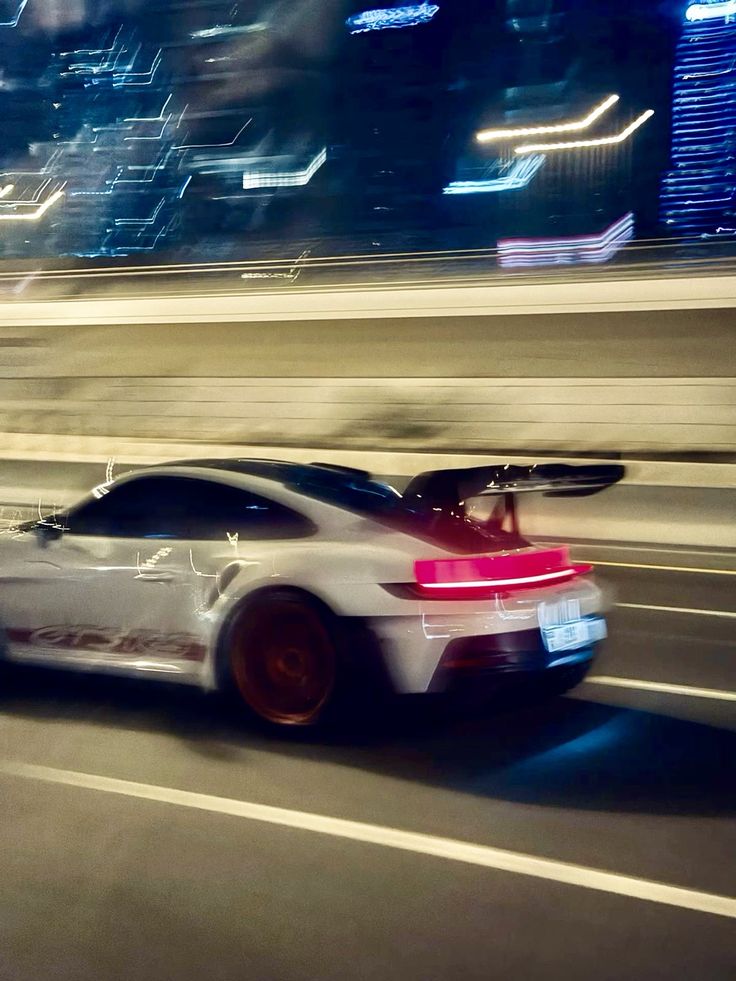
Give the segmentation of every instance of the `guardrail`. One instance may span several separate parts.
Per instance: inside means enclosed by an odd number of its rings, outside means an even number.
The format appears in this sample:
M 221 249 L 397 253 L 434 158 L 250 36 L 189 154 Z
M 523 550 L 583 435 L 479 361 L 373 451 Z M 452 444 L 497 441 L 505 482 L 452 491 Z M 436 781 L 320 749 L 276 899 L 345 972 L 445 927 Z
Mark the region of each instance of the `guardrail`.
M 352 241 L 306 240 L 290 244 L 291 257 L 283 258 L 284 243 L 252 245 L 261 254 L 247 259 L 204 261 L 162 261 L 161 255 L 133 265 L 127 260 L 29 260 L 0 262 L 0 296 L 23 299 L 59 299 L 141 295 L 152 296 L 182 293 L 252 293 L 387 287 L 468 286 L 588 283 L 592 276 L 591 267 L 570 265 L 512 269 L 500 264 L 500 251 L 494 247 L 448 249 L 411 248 L 420 242 L 403 236 L 379 246 L 369 239 L 361 246 Z M 624 247 L 612 262 L 595 267 L 593 276 L 597 281 L 718 276 L 734 272 L 736 261 L 732 242 L 707 240 L 681 241 L 671 239 L 636 241 Z

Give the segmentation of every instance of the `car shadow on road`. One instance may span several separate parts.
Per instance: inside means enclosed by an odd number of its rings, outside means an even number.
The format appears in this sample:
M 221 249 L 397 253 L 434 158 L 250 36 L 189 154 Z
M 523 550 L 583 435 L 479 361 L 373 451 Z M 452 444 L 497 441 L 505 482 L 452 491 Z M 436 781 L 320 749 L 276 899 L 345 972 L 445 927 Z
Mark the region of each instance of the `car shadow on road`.
M 502 702 L 468 714 L 404 711 L 402 706 L 369 724 L 353 725 L 317 735 L 309 731 L 266 732 L 218 696 L 209 696 L 183 686 L 163 685 L 22 668 L 9 671 L 3 679 L 0 713 L 29 720 L 66 721 L 175 736 L 199 757 L 237 764 L 245 747 L 298 760 L 319 761 L 488 798 L 543 806 L 655 814 L 721 816 L 736 812 L 736 732 L 641 710 L 604 705 L 578 696 L 510 707 Z

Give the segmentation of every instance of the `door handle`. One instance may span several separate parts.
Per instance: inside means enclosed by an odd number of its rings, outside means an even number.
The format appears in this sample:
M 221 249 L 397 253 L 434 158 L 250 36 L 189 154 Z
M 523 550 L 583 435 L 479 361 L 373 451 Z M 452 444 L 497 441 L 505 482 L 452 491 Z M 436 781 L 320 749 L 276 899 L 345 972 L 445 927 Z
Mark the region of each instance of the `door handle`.
M 173 582 L 176 577 L 174 573 L 170 571 L 165 571 L 164 570 L 157 572 L 140 572 L 136 578 L 144 581 L 156 583 Z

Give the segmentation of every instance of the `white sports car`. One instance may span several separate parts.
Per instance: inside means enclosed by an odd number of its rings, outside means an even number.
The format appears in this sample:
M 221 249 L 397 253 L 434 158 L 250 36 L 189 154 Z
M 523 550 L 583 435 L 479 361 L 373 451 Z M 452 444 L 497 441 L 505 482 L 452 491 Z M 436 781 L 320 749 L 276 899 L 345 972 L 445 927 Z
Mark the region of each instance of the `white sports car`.
M 566 548 L 535 547 L 519 535 L 514 495 L 529 490 L 555 494 L 590 494 L 622 478 L 623 467 L 513 466 L 427 472 L 411 480 L 402 492 L 362 471 L 328 465 L 244 459 L 186 461 L 139 470 L 97 487 L 88 498 L 65 513 L 17 528 L 0 541 L 0 619 L 4 657 L 13 661 L 169 679 L 210 689 L 230 687 L 252 711 L 273 724 L 317 723 L 352 695 L 388 690 L 398 693 L 449 692 L 545 679 L 562 691 L 581 681 L 605 632 L 602 595 L 588 568 L 571 563 Z

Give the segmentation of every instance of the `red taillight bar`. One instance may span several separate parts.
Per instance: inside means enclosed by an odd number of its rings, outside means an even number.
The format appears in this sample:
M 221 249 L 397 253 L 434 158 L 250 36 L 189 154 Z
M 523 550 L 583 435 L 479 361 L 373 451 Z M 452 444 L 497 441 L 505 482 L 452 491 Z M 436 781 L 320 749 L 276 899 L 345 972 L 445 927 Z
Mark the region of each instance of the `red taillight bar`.
M 543 587 L 566 581 L 591 571 L 591 566 L 571 564 L 567 547 L 557 548 L 501 555 L 481 556 L 453 559 L 422 560 L 416 561 L 414 567 L 416 583 L 424 595 L 440 598 L 471 598 L 475 596 Z

